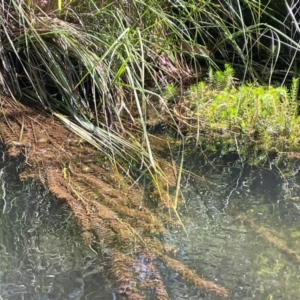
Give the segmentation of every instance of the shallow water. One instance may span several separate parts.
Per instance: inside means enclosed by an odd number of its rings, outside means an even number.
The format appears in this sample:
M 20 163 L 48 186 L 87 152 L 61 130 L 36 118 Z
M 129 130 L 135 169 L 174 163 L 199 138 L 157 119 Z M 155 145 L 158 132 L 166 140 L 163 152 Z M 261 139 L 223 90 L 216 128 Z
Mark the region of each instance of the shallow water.
M 294 254 L 288 254 L 277 247 L 258 232 L 257 228 L 263 228 L 288 248 L 300 253 L 300 177 L 298 173 L 300 165 L 297 161 L 286 160 L 278 163 L 275 156 L 267 160 L 263 168 L 251 167 L 236 154 L 232 154 L 225 157 L 216 155 L 205 160 L 203 154 L 197 152 L 187 156 L 185 168 L 200 176 L 196 178 L 185 173 L 182 180 L 182 186 L 186 204 L 179 212 L 189 236 L 181 230 L 174 229 L 164 237 L 165 241 L 177 247 L 175 258 L 188 265 L 204 278 L 215 282 L 228 289 L 231 300 L 240 300 L 259 299 L 263 300 L 282 299 L 300 299 L 300 264 L 296 259 Z M 0 164 L 0 299 L 18 300 L 23 299 L 51 300 L 78 299 L 119 299 L 103 276 L 100 258 L 81 240 L 80 231 L 62 203 L 52 198 L 38 183 L 34 182 L 25 185 L 18 180 L 17 174 L 21 161 L 5 159 Z M 177 274 L 165 268 L 162 262 L 158 263 L 171 299 L 199 299 L 216 300 L 221 298 L 188 284 Z M 245 221 L 245 216 L 258 226 L 254 229 L 250 222 Z M 149 292 L 145 299 L 152 299 Z
M 184 193 L 187 204 L 181 215 L 188 233 L 188 237 L 180 232 L 171 234 L 165 239 L 178 247 L 177 257 L 195 270 L 198 274 L 227 288 L 230 294 L 229 299 L 243 300 L 254 299 L 270 300 L 275 299 L 300 299 L 300 262 L 296 259 L 294 254 L 288 254 L 279 247 L 277 247 L 260 232 L 261 228 L 277 241 L 300 254 L 300 177 L 298 173 L 300 165 L 297 161 L 286 160 L 278 164 L 276 157 L 267 160 L 263 168 L 250 167 L 235 154 L 224 157 L 215 155 L 209 162 L 204 160 L 202 154 L 193 153 L 192 157 L 186 167 L 204 178 L 196 180 L 186 175 L 183 181 Z M 206 294 L 193 287 L 186 285 L 173 274 L 168 281 L 173 299 L 221 299 L 213 294 Z M 244 220 L 246 216 L 250 223 Z
M 62 203 L 54 199 L 36 181 L 24 184 L 18 180 L 17 173 L 22 160 L 18 159 L 11 160 L 5 157 L 0 150 L 0 187 L 0 299 L 19 300 L 23 299 L 28 300 L 100 299 L 112 299 L 112 294 L 101 271 L 99 258 L 90 248 L 85 245 L 80 235 L 80 230 Z

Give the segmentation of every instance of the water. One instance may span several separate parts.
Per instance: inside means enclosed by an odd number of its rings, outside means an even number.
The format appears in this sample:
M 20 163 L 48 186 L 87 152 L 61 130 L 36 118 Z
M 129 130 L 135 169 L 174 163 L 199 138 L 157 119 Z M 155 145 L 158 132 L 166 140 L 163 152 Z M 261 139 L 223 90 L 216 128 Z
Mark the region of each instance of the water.
M 180 232 L 175 232 L 166 238 L 168 242 L 176 245 L 179 249 L 176 257 L 194 269 L 198 274 L 227 288 L 230 294 L 229 298 L 233 300 L 260 299 L 264 300 L 279 299 L 299 299 L 300 261 L 296 260 L 294 255 L 287 254 L 279 247 L 274 246 L 259 230 L 270 233 L 271 237 L 275 237 L 280 243 L 300 254 L 300 177 L 298 173 L 300 164 L 297 160 L 286 160 L 278 164 L 275 156 L 265 162 L 265 166 L 261 168 L 250 167 L 235 154 L 224 157 L 216 155 L 208 161 L 204 160 L 203 155 L 193 153 L 192 159 L 188 159 L 186 167 L 195 173 L 204 177 L 200 180 L 186 175 L 183 181 L 184 193 L 187 204 L 181 215 L 189 235 L 188 237 Z M 204 293 L 190 286 L 183 284 L 182 279 L 170 274 L 169 281 L 172 299 L 220 299 L 216 295 Z M 245 221 L 244 216 L 253 223 Z
M 28 300 L 100 299 L 112 299 L 112 293 L 101 271 L 99 258 L 81 239 L 80 230 L 62 203 L 55 200 L 36 181 L 24 184 L 18 180 L 17 170 L 21 163 L 20 159 L 9 160 L 3 156 L 0 148 L 0 153 L 3 158 L 0 162 L 0 299 L 15 300 L 23 299 Z
M 294 254 L 287 254 L 268 240 L 256 228 L 262 228 L 288 248 L 300 253 L 300 165 L 296 160 L 286 160 L 277 164 L 275 156 L 266 161 L 265 166 L 259 168 L 251 167 L 236 154 L 232 154 L 225 157 L 214 155 L 205 161 L 203 154 L 197 152 L 187 156 L 185 168 L 198 175 L 197 179 L 187 174 L 183 175 L 182 186 L 186 204 L 180 211 L 180 215 L 187 231 L 188 237 L 181 229 L 172 229 L 170 233 L 164 237 L 164 241 L 177 247 L 176 258 L 192 268 L 202 277 L 215 282 L 228 289 L 231 300 L 258 300 L 299 299 L 300 264 L 296 259 Z M 101 260 L 81 239 L 80 230 L 62 203 L 55 200 L 35 182 L 24 184 L 18 180 L 17 169 L 21 162 L 5 158 L 5 162 L 0 163 L 0 299 L 18 300 L 23 299 L 54 300 L 75 299 L 79 300 L 108 299 L 119 299 L 103 275 L 101 268 Z M 176 273 L 166 268 L 162 262 L 157 262 L 171 299 L 220 300 L 218 296 L 206 292 L 187 283 Z M 146 299 L 152 299 L 150 294 L 146 294 Z M 245 221 L 245 215 L 250 222 Z M 255 229 L 251 223 L 257 225 Z

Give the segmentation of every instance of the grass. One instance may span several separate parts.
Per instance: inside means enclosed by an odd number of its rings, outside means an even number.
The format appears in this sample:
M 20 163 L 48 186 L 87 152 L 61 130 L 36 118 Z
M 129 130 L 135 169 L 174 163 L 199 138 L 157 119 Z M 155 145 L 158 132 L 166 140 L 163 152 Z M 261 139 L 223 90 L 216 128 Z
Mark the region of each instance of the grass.
M 171 200 L 168 193 L 169 177 L 162 165 L 154 140 L 149 133 L 149 127 L 165 122 L 179 139 L 185 138 L 189 132 L 196 139 L 197 145 L 202 139 L 203 132 L 221 137 L 229 150 L 244 142 L 246 146 L 254 144 L 261 148 L 284 150 L 287 144 L 292 150 L 299 146 L 298 93 L 298 79 L 293 79 L 298 77 L 297 63 L 299 56 L 299 13 L 295 5 L 296 1 L 194 1 L 170 1 L 155 0 L 117 1 L 34 1 L 22 2 L 1 0 L 0 11 L 0 85 L 5 95 L 51 113 L 72 131 L 97 149 L 125 174 L 129 175 L 128 166 L 136 168 L 132 173 L 144 172 L 151 180 L 157 195 L 177 216 L 183 160 L 178 171 L 174 168 L 176 177 L 175 200 Z M 241 81 L 238 85 L 235 81 L 233 67 Z M 290 90 L 283 86 L 288 81 L 292 82 Z M 23 125 L 19 139 L 27 132 Z M 207 81 L 198 80 L 208 73 Z M 279 82 L 275 87 L 270 84 L 279 78 Z M 217 69 L 227 63 L 224 72 Z M 12 135 L 7 128 L 7 137 Z M 223 139 L 228 132 L 229 139 Z
M 3 2 L 0 17 L 3 25 L 2 78 L 1 82 L 4 90 L 16 98 L 39 102 L 46 108 L 56 113 L 76 116 L 76 122 L 84 131 L 92 128 L 99 143 L 106 143 L 108 137 L 112 152 L 119 156 L 120 145 L 115 150 L 111 136 L 99 134 L 100 130 L 113 131 L 121 136 L 126 129 L 125 123 L 138 121 L 142 136 L 144 150 L 148 153 L 147 164 L 156 168 L 147 133 L 147 111 L 149 106 L 157 106 L 151 98 L 156 97 L 166 108 L 168 99 L 173 99 L 178 85 L 182 86 L 188 84 L 183 82 L 188 74 L 191 78 L 200 72 L 195 58 L 202 59 L 203 63 L 216 67 L 216 63 L 230 62 L 236 70 L 242 70 L 244 79 L 248 75 L 262 82 L 270 82 L 281 70 L 286 69 L 286 76 L 295 75 L 296 70 L 294 66 L 298 55 L 297 26 L 294 21 L 297 17 L 293 4 L 282 1 L 237 2 L 233 5 L 230 1 L 221 1 L 197 3 L 193 1 L 181 1 L 167 4 L 163 1 L 134 1 L 128 4 L 104 2 L 100 5 L 92 1 L 79 3 L 75 1 L 63 2 L 48 1 L 48 6 L 43 8 L 42 2 L 34 1 L 20 6 L 13 0 L 10 7 Z M 218 75 L 227 77 L 230 85 L 230 74 Z M 8 21 L 8 16 L 12 16 L 13 22 Z M 82 133 L 83 138 L 89 133 Z

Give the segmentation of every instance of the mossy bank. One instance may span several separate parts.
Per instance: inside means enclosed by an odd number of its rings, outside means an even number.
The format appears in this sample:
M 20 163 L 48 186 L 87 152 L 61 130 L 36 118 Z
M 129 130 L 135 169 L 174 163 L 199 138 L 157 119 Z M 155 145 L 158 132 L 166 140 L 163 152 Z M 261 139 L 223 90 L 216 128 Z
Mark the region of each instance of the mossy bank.
M 298 95 L 299 79 L 294 78 L 289 88 L 275 85 L 264 86 L 253 83 L 240 84 L 234 77 L 234 69 L 227 64 L 223 72 L 210 70 L 206 80 L 193 85 L 181 96 L 171 87 L 166 87 L 166 103 L 168 103 L 177 119 L 178 126 L 185 132 L 185 140 L 199 145 L 210 151 L 220 151 L 224 154 L 235 150 L 247 157 L 256 158 L 264 153 L 273 152 L 294 152 L 298 150 L 300 145 L 300 124 Z

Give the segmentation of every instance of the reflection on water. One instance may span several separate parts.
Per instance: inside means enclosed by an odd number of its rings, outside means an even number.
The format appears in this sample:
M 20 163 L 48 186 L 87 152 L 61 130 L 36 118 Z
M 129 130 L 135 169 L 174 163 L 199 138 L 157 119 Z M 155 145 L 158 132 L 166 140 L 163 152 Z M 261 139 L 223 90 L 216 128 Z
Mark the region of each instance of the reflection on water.
M 62 203 L 56 201 L 36 183 L 24 184 L 18 180 L 17 170 L 20 160 L 9 160 L 3 156 L 0 148 L 0 299 L 18 300 L 23 299 L 34 300 L 95 299 L 113 299 L 112 293 L 109 289 L 101 271 L 98 257 L 90 248 L 86 246 L 80 236 L 80 230 L 75 224 Z
M 206 279 L 213 281 L 229 290 L 231 300 L 245 300 L 256 299 L 266 300 L 279 299 L 290 300 L 299 299 L 300 257 L 298 262 L 296 253 L 300 253 L 300 178 L 298 173 L 300 165 L 297 161 L 286 160 L 277 165 L 275 160 L 268 160 L 263 168 L 250 167 L 235 154 L 224 157 L 216 155 L 209 160 L 205 160 L 203 154 L 192 153 L 191 158 L 187 157 L 185 168 L 198 175 L 198 178 L 185 174 L 182 181 L 183 192 L 187 206 L 180 212 L 182 220 L 189 235 L 185 235 L 182 230 L 173 228 L 163 239 L 168 243 L 178 248 L 175 258 L 185 263 Z M 118 299 L 102 275 L 98 256 L 80 239 L 80 229 L 75 225 L 62 204 L 57 202 L 36 183 L 24 184 L 18 180 L 16 169 L 20 161 L 15 160 L 0 162 L 0 299 L 17 300 L 21 299 L 54 300 L 75 299 L 79 300 Z M 158 261 L 159 266 L 171 299 L 198 299 L 216 300 L 221 298 L 188 284 L 176 273 L 167 269 L 163 263 Z M 281 245 L 295 251 L 288 254 L 265 237 L 257 228 L 262 228 Z M 147 293 L 144 299 L 152 299 L 152 293 Z M 257 227 L 251 226 L 251 221 Z
M 176 257 L 183 261 L 201 275 L 227 288 L 230 293 L 229 299 L 260 299 L 264 300 L 279 299 L 289 300 L 300 298 L 300 260 L 297 256 L 300 252 L 300 178 L 298 173 L 300 165 L 297 161 L 286 160 L 278 164 L 275 158 L 268 160 L 263 168 L 250 167 L 246 162 L 241 161 L 238 155 L 234 154 L 225 157 L 215 156 L 209 162 L 204 160 L 202 155 L 193 153 L 192 159 L 187 159 L 186 168 L 202 177 L 195 179 L 187 174 L 182 182 L 186 204 L 186 209 L 182 210 L 181 216 L 189 235 L 188 237 L 180 232 L 175 232 L 166 237 L 166 241 L 177 246 L 179 250 Z M 170 273 L 169 280 L 172 299 L 220 299 L 214 295 L 201 293 L 198 289 L 183 284 L 181 279 Z M 270 238 L 278 241 L 279 247 L 270 242 Z M 289 254 L 283 251 L 285 247 L 293 251 Z M 245 218 L 252 221 L 253 226 L 245 222 Z M 268 241 L 261 232 L 267 232 Z

